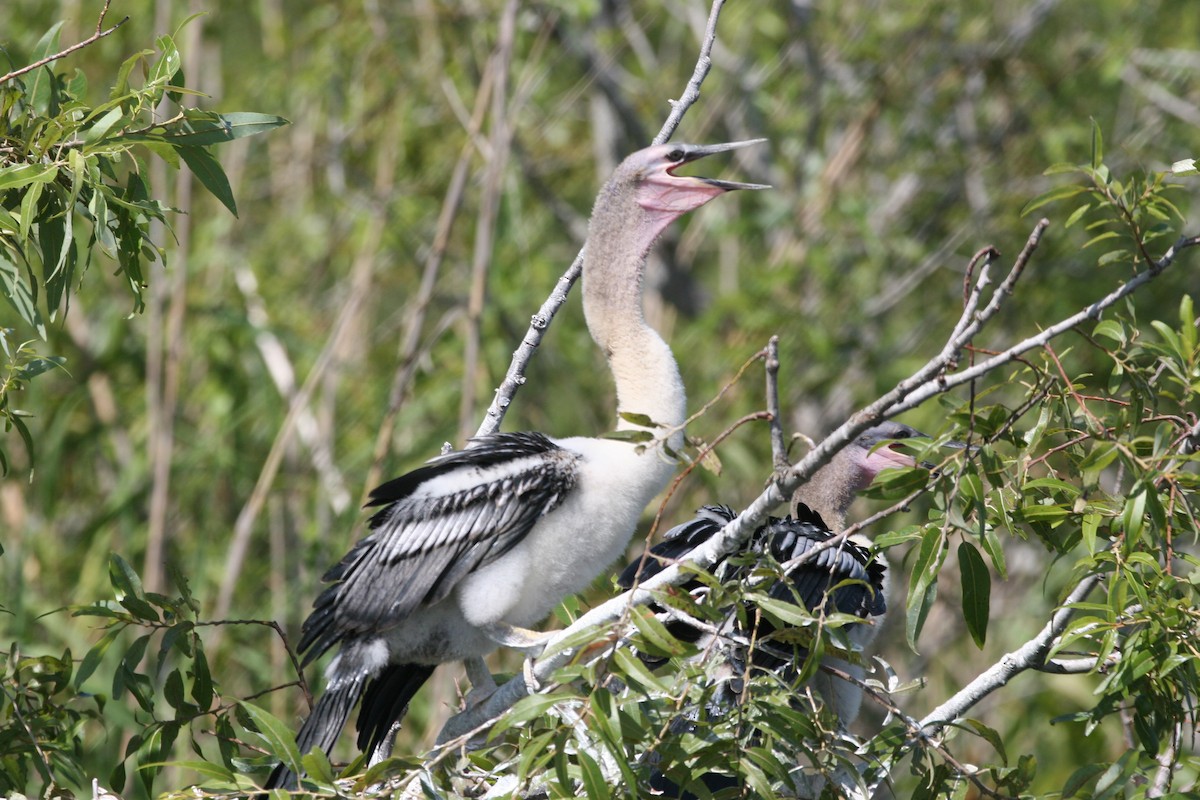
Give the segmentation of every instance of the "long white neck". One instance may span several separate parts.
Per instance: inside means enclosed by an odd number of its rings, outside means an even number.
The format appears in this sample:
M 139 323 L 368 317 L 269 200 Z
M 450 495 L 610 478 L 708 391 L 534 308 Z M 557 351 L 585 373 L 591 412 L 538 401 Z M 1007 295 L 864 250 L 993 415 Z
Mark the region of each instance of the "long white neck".
M 649 213 L 636 204 L 630 195 L 610 183 L 601 192 L 593 212 L 582 273 L 584 313 L 592 337 L 605 353 L 616 384 L 618 413 L 644 415 L 660 425 L 681 428 L 686 416 L 686 395 L 677 364 L 668 345 L 645 320 L 642 305 L 642 284 L 646 254 L 660 232 L 672 218 Z M 682 447 L 682 433 L 679 429 L 668 438 L 668 443 L 675 451 Z M 617 423 L 618 430 L 642 428 L 620 417 Z M 651 431 L 661 435 L 662 428 Z

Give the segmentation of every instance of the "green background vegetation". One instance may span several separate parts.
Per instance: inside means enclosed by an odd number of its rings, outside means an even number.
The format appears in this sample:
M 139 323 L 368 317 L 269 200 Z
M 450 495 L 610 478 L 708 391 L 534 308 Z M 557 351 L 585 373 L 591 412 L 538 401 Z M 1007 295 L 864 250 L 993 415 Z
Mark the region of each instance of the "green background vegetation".
M 578 250 L 594 192 L 621 156 L 648 143 L 691 74 L 709 7 L 699 2 L 523 3 L 512 18 L 511 54 L 498 56 L 506 8 L 498 2 L 114 2 L 108 23 L 131 17 L 117 32 L 54 64 L 55 72 L 87 76 L 87 103 L 103 104 L 123 61 L 170 33 L 178 46 L 189 108 L 280 115 L 291 125 L 211 147 L 236 201 L 237 217 L 184 170 L 142 153 L 151 195 L 174 210 L 148 229 L 165 258 L 145 265 L 140 301 L 114 258 L 98 252 L 70 281 L 70 306 L 43 303 L 45 341 L 8 304 L 0 307 L 9 342 L 63 362 L 8 395 L 9 408 L 26 410 L 33 450 L 12 430 L 0 442 L 10 467 L 0 486 L 0 642 L 26 656 L 84 656 L 103 636 L 102 620 L 61 609 L 139 593 L 117 552 L 151 591 L 175 597 L 191 586 L 179 618 L 277 620 L 294 632 L 318 590 L 319 576 L 363 530 L 359 501 L 376 480 L 409 469 L 474 432 L 529 319 Z M 843 3 L 733 3 L 722 12 L 712 72 L 675 139 L 703 143 L 765 136 L 770 142 L 694 171 L 772 184 L 773 192 L 733 194 L 674 225 L 649 267 L 647 314 L 678 354 L 693 410 L 717 393 L 772 334 L 780 337 L 785 430 L 817 439 L 937 352 L 961 310 L 965 264 L 983 245 L 997 246 L 1007 267 L 1037 219 L 1020 211 L 1034 196 L 1087 177 L 1043 174 L 1054 163 L 1090 164 L 1097 128 L 1118 193 L 1200 151 L 1200 16 L 1190 1 Z M 1036 501 L 1068 509 L 1043 521 L 1005 511 L 1006 572 L 993 574 L 987 644 L 977 648 L 964 623 L 954 558 L 913 652 L 905 643 L 903 600 L 916 547 L 905 541 L 890 551 L 896 588 L 879 650 L 904 681 L 923 677 L 924 686 L 897 699 L 917 718 L 1041 627 L 1071 578 L 1090 565 L 1074 495 L 1047 492 Z M 1198 409 L 1195 328 L 1180 301 L 1198 288 L 1194 254 L 1124 304 L 1108 338 L 1068 334 L 1053 345 L 1082 394 L 1118 396 L 1147 413 L 1095 402 L 1113 438 L 1154 436 L 1153 413 L 1181 420 Z M 1038 208 L 1052 224 L 1016 296 L 975 345 L 998 350 L 1112 290 L 1135 271 L 1137 250 L 1128 226 L 1088 227 L 1117 216 L 1104 198 L 1081 194 Z M 1135 754 L 1129 774 L 1154 773 L 1129 712 L 1112 714 L 1085 736 L 1084 721 L 1047 721 L 1095 707 L 1098 677 L 1025 675 L 972 712 L 1003 737 L 1010 760 L 1037 753 L 1032 793 L 1057 792 L 1078 768 Z M 141 668 L 146 697 L 182 696 L 167 677 L 178 656 L 195 706 L 247 697 L 289 722 L 303 712 L 300 690 L 264 691 L 296 680 L 282 641 L 269 626 L 196 628 L 159 669 L 156 637 Z M 573 297 L 554 323 L 504 424 L 558 435 L 600 433 L 613 425 L 610 381 Z M 124 697 L 71 699 L 79 745 L 59 779 L 78 791 L 93 775 L 105 783 L 152 713 Z M 766 425 L 753 423 L 720 446 L 721 475 L 697 470 L 665 507 L 664 521 L 680 521 L 702 502 L 748 503 L 771 475 Z M 64 46 L 92 33 L 99 3 L 10 0 L 0 14 L 0 72 L 29 63 L 39 38 L 59 20 Z M 298 386 L 319 366 L 307 411 L 314 445 L 292 438 L 249 528 L 244 566 L 230 573 L 234 533 L 289 409 L 264 356 L 290 364 Z M 1065 443 L 1083 415 L 1060 385 L 1014 427 L 1010 467 Z M 413 706 L 396 752 L 420 753 L 452 709 L 455 671 L 445 669 Z M 1123 456 L 1101 479 L 1069 451 L 1031 471 L 1081 481 L 1083 500 L 1140 484 Z M 764 402 L 754 370 L 688 430 L 706 442 Z M 1199 227 L 1190 211 L 1196 183 L 1165 195 L 1183 215 L 1141 219 L 1152 255 Z M 211 760 L 227 719 L 203 714 L 170 748 L 143 750 L 139 760 L 187 759 L 188 730 Z M 121 633 L 81 688 L 108 697 L 143 627 Z M 902 420 L 937 436 L 964 422 L 966 391 L 909 413 Z M 1020 407 L 1028 390 L 1020 365 L 981 384 L 979 406 Z M 424 315 L 394 427 L 378 442 L 411 319 Z M 180 788 L 198 776 L 173 768 L 148 789 L 130 770 L 124 797 Z M 460 204 L 442 243 L 438 223 L 460 160 L 466 169 Z M 990 764 L 997 756 L 985 739 L 963 739 L 954 749 L 961 763 Z M 924 499 L 888 523 L 894 529 L 926 520 L 932 505 Z M 1194 607 L 1184 566 L 1177 601 L 1186 634 Z M 1164 534 L 1151 507 L 1144 552 L 1160 553 Z M 1196 695 L 1148 694 L 1149 702 L 1189 708 Z M 1174 530 L 1180 553 L 1194 544 L 1195 520 Z M 422 303 L 422 271 L 440 254 L 431 294 Z M 1190 508 L 1191 471 L 1181 469 L 1178 509 Z M 1177 330 L 1175 352 L 1143 344 L 1171 342 L 1149 320 Z M 884 713 L 869 709 L 855 730 L 878 728 Z M 914 791 L 906 767 L 894 776 L 900 797 Z M 1083 243 L 1111 229 L 1118 235 L 1082 250 Z M 27 760 L 30 792 L 44 783 Z M 1196 780 L 1188 761 L 1175 786 Z M 612 593 L 602 581 L 588 602 Z

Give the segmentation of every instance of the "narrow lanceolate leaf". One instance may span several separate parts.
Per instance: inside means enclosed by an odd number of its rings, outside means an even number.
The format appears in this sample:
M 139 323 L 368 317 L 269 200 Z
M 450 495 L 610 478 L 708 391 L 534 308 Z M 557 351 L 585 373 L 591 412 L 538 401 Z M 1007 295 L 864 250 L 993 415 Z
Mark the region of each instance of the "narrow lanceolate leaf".
M 661 427 L 656 423 L 647 415 L 642 413 L 628 412 L 618 412 L 618 417 L 632 424 L 644 427 Z
M 922 535 L 922 539 L 910 578 L 910 587 L 907 601 L 906 624 L 906 637 L 909 647 L 916 653 L 916 642 L 937 594 L 937 576 L 945 557 L 944 537 L 941 529 L 931 525 Z
M 9 190 L 35 183 L 45 184 L 54 180 L 58 171 L 56 166 L 50 165 L 23 164 L 18 166 L 7 167 L 0 170 L 0 190 Z
M 1001 760 L 1006 766 L 1008 762 L 1007 755 L 1002 738 L 999 733 L 995 730 L 974 719 L 967 718 L 960 721 L 964 727 L 969 728 L 979 736 L 984 739 L 995 749 Z
M 183 145 L 176 148 L 182 158 L 189 168 L 209 191 L 236 217 L 238 213 L 235 201 L 225 173 L 217 160 L 203 147 Z
M 645 607 L 635 607 L 631 612 L 631 619 L 643 638 L 643 642 L 655 655 L 676 656 L 684 654 L 687 650 L 687 646 L 671 635 L 667 628 Z
M 990 612 L 990 574 L 982 556 L 970 541 L 964 540 L 958 547 L 962 592 L 963 613 L 968 631 L 979 648 L 983 648 L 985 642 Z
M 1075 196 L 1083 193 L 1087 190 L 1084 187 L 1076 185 L 1067 185 L 1054 188 L 1034 198 L 1024 205 L 1020 213 L 1023 216 L 1043 206 L 1055 201 Z
M 120 596 L 132 595 L 138 597 L 142 597 L 143 589 L 139 576 L 129 563 L 116 553 L 111 553 L 110 558 L 109 570 L 111 584 L 118 592 Z
M 280 758 L 293 773 L 299 774 L 303 771 L 299 752 L 294 736 L 288 726 L 278 719 L 264 710 L 245 701 L 237 701 L 271 748 L 272 754 Z
M 188 110 L 184 117 L 149 129 L 123 135 L 122 139 L 128 141 L 162 142 L 175 146 L 208 146 L 260 134 L 281 126 L 291 124 L 289 120 L 278 116 L 248 112 L 237 112 L 222 114 L 192 110 Z

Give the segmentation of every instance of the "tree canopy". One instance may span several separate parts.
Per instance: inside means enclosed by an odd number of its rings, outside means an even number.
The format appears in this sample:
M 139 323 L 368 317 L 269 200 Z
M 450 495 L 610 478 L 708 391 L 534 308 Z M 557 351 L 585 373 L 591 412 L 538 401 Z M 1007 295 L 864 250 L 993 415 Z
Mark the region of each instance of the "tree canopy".
M 1200 354 L 1194 310 L 1200 19 L 1184 0 L 910 4 L 704 3 L 190 3 L 46 4 L 14 0 L 0 42 L 0 389 L 0 630 L 0 794 L 86 795 L 98 783 L 125 798 L 249 790 L 278 757 L 305 768 L 310 792 L 333 796 L 338 776 L 431 795 L 644 796 L 652 767 L 705 797 L 701 776 L 717 770 L 737 779 L 721 796 L 1106 797 L 1183 797 L 1196 786 L 1197 457 Z M 459 703 L 451 667 L 413 702 L 391 759 L 367 773 L 348 742 L 330 758 L 297 753 L 292 733 L 312 690 L 291 649 L 324 572 L 363 532 L 365 491 L 475 433 L 522 337 L 543 335 L 503 418 L 504 429 L 596 435 L 615 426 L 609 376 L 572 300 L 547 325 L 539 310 L 582 245 L 593 195 L 620 157 L 649 143 L 674 111 L 674 141 L 770 140 L 730 158 L 729 172 L 774 189 L 729 197 L 680 221 L 657 246 L 647 283 L 647 317 L 674 348 L 689 392 L 691 469 L 646 515 L 629 552 L 711 501 L 748 509 L 723 542 L 732 548 L 859 429 L 893 414 L 933 436 L 922 459 L 948 438 L 973 445 L 937 466 L 883 473 L 856 514 L 891 568 L 890 616 L 869 653 L 866 710 L 846 733 L 803 685 L 755 680 L 736 714 L 680 733 L 670 721 L 711 693 L 711 667 L 605 578 L 555 612 L 569 645 L 611 640 L 588 658 L 538 660 L 539 692 L 507 683 L 494 698 L 504 712 L 482 748 L 430 750 Z M 816 658 L 845 645 L 834 625 L 791 603 L 758 604 Z M 708 578 L 711 601 L 684 609 L 702 619 L 740 605 L 756 586 Z M 631 652 L 657 653 L 669 666 L 651 672 Z M 520 674 L 519 658 L 498 653 L 493 669 Z

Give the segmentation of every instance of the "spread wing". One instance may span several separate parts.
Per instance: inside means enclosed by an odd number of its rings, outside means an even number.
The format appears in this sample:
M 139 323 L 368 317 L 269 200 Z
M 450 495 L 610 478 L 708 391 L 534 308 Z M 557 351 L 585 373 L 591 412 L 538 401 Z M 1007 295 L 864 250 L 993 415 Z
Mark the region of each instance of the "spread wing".
M 497 559 L 523 539 L 540 518 L 557 507 L 577 481 L 579 455 L 562 448 L 538 433 L 503 433 L 473 440 L 472 448 L 433 459 L 426 465 L 373 490 L 368 505 L 384 506 L 370 520 L 371 533 L 355 544 L 343 559 L 326 573 L 324 580 L 333 584 L 314 601 L 314 609 L 304 624 L 299 648 L 308 663 L 341 639 L 377 632 L 398 624 L 416 610 L 445 598 L 463 577 Z

